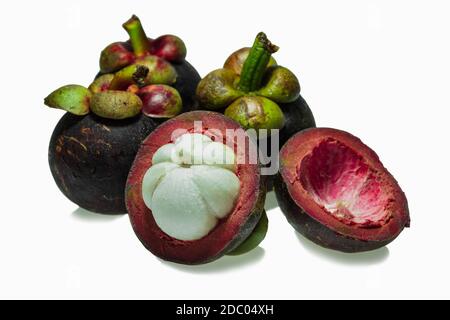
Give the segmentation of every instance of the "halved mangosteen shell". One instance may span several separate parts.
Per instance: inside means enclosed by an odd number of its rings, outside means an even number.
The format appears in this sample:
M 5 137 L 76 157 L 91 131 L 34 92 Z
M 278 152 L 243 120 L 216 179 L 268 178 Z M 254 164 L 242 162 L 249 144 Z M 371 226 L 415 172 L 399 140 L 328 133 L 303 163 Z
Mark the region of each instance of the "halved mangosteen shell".
M 178 116 L 163 123 L 144 140 L 133 164 L 128 177 L 126 189 L 126 203 L 131 223 L 136 235 L 145 247 L 155 255 L 164 260 L 185 264 L 201 264 L 211 262 L 232 251 L 248 238 L 261 218 L 264 208 L 266 188 L 265 178 L 260 175 L 260 164 L 237 164 L 236 172 L 241 182 L 241 190 L 234 210 L 224 219 L 206 236 L 201 239 L 193 241 L 183 241 L 175 239 L 164 233 L 157 225 L 150 210 L 145 204 L 142 197 L 142 181 L 147 170 L 151 167 L 153 154 L 163 145 L 173 142 L 172 131 L 183 129 L 195 133 L 194 122 L 202 121 L 202 128 L 210 134 L 217 130 L 225 135 L 225 129 L 242 130 L 238 123 L 226 117 L 219 113 L 207 111 L 193 111 Z M 252 143 L 246 134 L 246 143 Z
M 358 138 L 344 131 L 328 128 L 312 128 L 300 132 L 291 138 L 283 147 L 280 152 L 280 170 L 275 180 L 275 191 L 280 208 L 296 231 L 317 244 L 327 248 L 349 253 L 374 250 L 384 246 L 393 241 L 405 227 L 409 227 L 410 221 L 408 205 L 406 197 L 395 179 L 382 164 L 375 152 L 366 145 Z M 299 175 L 300 164 L 303 158 L 312 152 L 317 145 L 328 138 L 334 139 L 344 144 L 363 157 L 371 169 L 379 173 L 385 187 L 391 190 L 394 200 L 390 205 L 391 211 L 391 218 L 382 226 L 370 228 L 361 228 L 356 225 L 350 225 L 340 221 L 324 210 L 303 187 Z

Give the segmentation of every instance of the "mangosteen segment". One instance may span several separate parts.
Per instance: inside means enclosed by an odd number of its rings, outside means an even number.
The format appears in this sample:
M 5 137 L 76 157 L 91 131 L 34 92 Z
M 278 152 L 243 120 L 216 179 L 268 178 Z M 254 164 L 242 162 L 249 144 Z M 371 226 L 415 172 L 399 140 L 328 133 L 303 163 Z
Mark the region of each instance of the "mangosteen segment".
M 322 128 L 318 129 L 308 129 L 297 134 L 288 141 L 280 151 L 280 174 L 274 186 L 281 208 L 294 228 L 308 238 L 326 247 L 347 252 L 365 251 L 381 247 L 395 239 L 404 228 L 409 226 L 409 214 L 406 197 L 393 177 L 382 164 L 375 152 L 365 145 L 357 138 L 346 132 L 334 129 Z
M 185 264 L 199 264 L 212 261 L 238 248 L 252 233 L 260 220 L 264 210 L 265 184 L 260 175 L 260 167 L 255 156 L 248 155 L 252 152 L 257 152 L 256 146 L 238 123 L 218 113 L 203 111 L 195 111 L 180 115 L 165 122 L 149 135 L 141 146 L 129 174 L 126 190 L 126 201 L 130 219 L 135 233 L 147 249 L 162 259 Z M 248 159 L 256 159 L 254 163 Z
M 233 170 L 235 166 L 235 158 L 234 151 L 222 143 L 212 141 L 208 136 L 197 133 L 186 133 L 174 141 L 159 148 L 153 156 L 152 165 L 145 174 L 143 179 L 142 196 L 147 207 L 151 210 L 158 227 L 173 238 L 181 240 L 197 240 L 205 236 L 218 224 L 219 220 L 224 218 L 232 211 L 240 189 L 240 181 Z

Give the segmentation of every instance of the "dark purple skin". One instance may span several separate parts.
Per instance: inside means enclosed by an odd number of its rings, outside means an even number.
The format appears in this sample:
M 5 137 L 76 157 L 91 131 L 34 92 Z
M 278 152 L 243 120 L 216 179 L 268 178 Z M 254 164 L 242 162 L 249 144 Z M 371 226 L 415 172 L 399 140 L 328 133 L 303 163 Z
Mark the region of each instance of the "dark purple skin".
M 99 213 L 110 214 L 121 214 L 126 212 L 124 192 L 127 176 L 142 140 L 159 125 L 160 121 L 142 115 L 132 118 L 118 121 L 102 118 L 91 113 L 82 117 L 66 113 L 58 123 L 51 137 L 48 154 L 50 168 L 55 181 L 59 188 L 67 198 L 84 209 Z
M 186 112 L 198 110 L 198 104 L 195 99 L 195 95 L 196 89 L 198 84 L 201 79 L 200 76 L 194 67 L 188 62 L 185 60 L 180 63 L 172 63 L 172 66 L 176 69 L 177 75 L 177 79 L 174 85 L 170 85 L 177 90 L 181 97 L 183 102 L 183 111 L 181 112 Z

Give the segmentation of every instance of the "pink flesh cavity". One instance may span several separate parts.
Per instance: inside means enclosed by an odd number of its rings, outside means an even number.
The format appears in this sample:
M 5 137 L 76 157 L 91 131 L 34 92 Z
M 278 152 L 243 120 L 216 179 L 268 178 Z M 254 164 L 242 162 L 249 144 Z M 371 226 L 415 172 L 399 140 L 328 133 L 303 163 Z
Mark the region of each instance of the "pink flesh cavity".
M 361 155 L 346 145 L 332 138 L 321 141 L 312 152 L 303 159 L 299 167 L 299 177 L 303 187 L 326 212 L 345 224 L 366 228 L 380 227 L 389 220 L 390 214 L 387 209 L 389 203 L 393 200 L 393 196 L 383 190 L 382 181 L 374 170 L 370 168 Z

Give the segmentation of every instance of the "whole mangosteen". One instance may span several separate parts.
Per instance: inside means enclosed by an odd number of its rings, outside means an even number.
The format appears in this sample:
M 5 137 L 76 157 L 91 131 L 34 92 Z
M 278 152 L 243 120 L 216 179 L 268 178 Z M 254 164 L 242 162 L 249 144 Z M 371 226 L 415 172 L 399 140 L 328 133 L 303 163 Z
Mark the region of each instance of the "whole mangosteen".
M 148 39 L 138 18 L 134 16 L 123 25 L 131 39 L 127 42 L 114 43 L 103 50 L 100 60 L 100 72 L 94 81 L 88 88 L 78 85 L 67 85 L 52 92 L 45 100 L 45 105 L 67 111 L 57 125 L 51 137 L 49 148 L 49 165 L 56 183 L 60 189 L 68 198 L 81 207 L 94 212 L 111 214 L 126 213 L 124 194 L 126 179 L 132 163 L 140 145 L 146 136 L 165 120 L 183 112 L 195 109 L 195 89 L 200 77 L 194 68 L 185 60 L 186 48 L 182 40 L 175 36 L 167 35 L 154 40 Z

